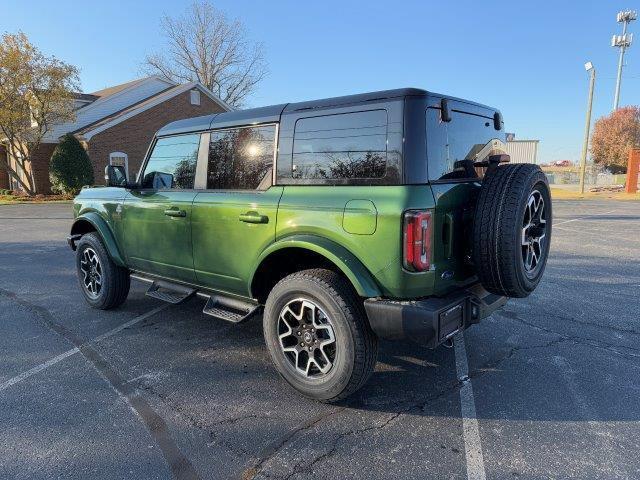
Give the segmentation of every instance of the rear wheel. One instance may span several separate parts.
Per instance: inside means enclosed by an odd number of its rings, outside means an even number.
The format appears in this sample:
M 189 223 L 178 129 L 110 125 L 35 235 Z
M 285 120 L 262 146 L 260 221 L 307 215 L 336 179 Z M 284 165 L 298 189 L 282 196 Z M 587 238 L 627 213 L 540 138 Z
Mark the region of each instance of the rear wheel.
M 528 296 L 537 286 L 543 275 L 550 247 L 552 220 L 552 208 L 550 192 L 546 177 L 538 166 L 530 164 L 511 164 L 497 167 L 486 174 L 476 207 L 473 237 L 473 254 L 478 276 L 485 289 L 495 294 L 519 298 Z
M 273 288 L 267 300 L 263 317 L 265 341 L 272 359 L 278 371 L 287 382 L 304 395 L 322 401 L 336 401 L 351 395 L 367 381 L 373 371 L 377 354 L 377 338 L 369 326 L 361 300 L 348 282 L 337 273 L 322 269 L 312 269 L 295 273 L 284 278 Z
M 76 253 L 76 264 L 78 278 L 81 290 L 88 304 L 94 308 L 101 309 L 110 309 L 121 305 L 127 298 L 130 286 L 130 276 L 127 269 L 116 265 L 111 259 L 98 234 L 94 233 L 89 233 L 82 236 L 77 244 Z

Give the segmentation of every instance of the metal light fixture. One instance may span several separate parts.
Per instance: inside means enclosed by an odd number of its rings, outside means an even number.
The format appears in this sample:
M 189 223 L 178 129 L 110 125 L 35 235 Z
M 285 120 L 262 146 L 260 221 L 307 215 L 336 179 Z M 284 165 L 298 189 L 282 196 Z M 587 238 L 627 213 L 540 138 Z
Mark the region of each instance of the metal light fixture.
M 619 107 L 619 101 L 622 74 L 622 70 L 624 63 L 624 56 L 625 50 L 631 46 L 633 38 L 631 33 L 627 34 L 627 30 L 629 23 L 637 19 L 637 11 L 628 10 L 626 11 L 620 11 L 617 15 L 617 22 L 623 24 L 623 28 L 622 35 L 613 35 L 611 42 L 612 47 L 621 49 L 620 50 L 616 84 L 613 107 L 614 111 Z

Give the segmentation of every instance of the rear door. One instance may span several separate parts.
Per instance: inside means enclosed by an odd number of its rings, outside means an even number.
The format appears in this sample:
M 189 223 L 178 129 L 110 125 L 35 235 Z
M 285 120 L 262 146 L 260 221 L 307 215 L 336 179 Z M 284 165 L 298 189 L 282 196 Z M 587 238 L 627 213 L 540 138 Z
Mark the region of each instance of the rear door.
M 128 264 L 132 269 L 172 279 L 188 282 L 195 282 L 191 236 L 192 204 L 195 197 L 194 182 L 201 136 L 199 133 L 161 138 L 157 140 L 144 169 L 139 178 L 141 188 L 131 191 L 125 199 L 121 214 L 122 218 L 124 251 Z
M 212 289 L 249 297 L 248 284 L 256 258 L 275 239 L 276 215 L 283 188 L 273 186 L 273 172 L 278 127 L 275 123 L 255 126 L 238 127 L 215 130 L 210 133 L 210 144 L 206 171 L 206 188 L 197 194 L 193 203 L 192 228 L 193 258 L 197 283 Z
M 495 130 L 492 110 L 458 102 L 448 101 L 451 108 L 451 121 L 445 122 L 441 120 L 441 109 L 434 106 L 427 108 L 426 117 L 428 173 L 436 203 L 434 230 L 435 241 L 434 262 L 436 269 L 436 293 L 443 293 L 472 281 L 475 274 L 471 264 L 472 233 L 475 205 L 481 186 L 483 169 L 473 167 L 473 162 L 483 160 L 477 157 L 487 152 L 482 148 L 495 138 L 504 141 L 504 132 Z

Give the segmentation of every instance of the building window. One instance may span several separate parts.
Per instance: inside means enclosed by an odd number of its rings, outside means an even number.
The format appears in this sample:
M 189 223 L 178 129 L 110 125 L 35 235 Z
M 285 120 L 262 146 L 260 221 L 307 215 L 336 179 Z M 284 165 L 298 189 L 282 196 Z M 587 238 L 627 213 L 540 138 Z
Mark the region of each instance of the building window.
M 190 91 L 190 101 L 192 105 L 200 105 L 200 91 L 196 89 Z
M 128 154 L 121 152 L 113 152 L 109 154 L 109 164 L 115 166 L 120 166 L 124 167 L 126 175 L 127 180 L 129 179 L 128 166 Z

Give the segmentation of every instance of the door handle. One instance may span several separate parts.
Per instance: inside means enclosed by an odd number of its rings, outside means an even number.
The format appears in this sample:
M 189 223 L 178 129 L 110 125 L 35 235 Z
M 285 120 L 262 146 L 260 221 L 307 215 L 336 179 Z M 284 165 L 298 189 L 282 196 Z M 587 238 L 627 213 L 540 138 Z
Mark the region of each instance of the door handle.
M 186 217 L 187 214 L 185 210 L 175 209 L 168 209 L 164 210 L 164 215 L 172 217 Z
M 256 212 L 248 212 L 239 216 L 239 220 L 246 223 L 263 224 L 268 223 L 268 216 L 264 215 L 261 215 Z

